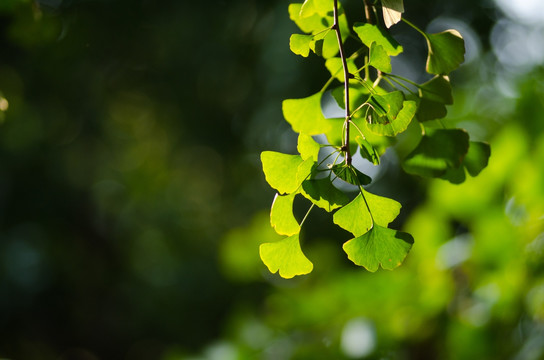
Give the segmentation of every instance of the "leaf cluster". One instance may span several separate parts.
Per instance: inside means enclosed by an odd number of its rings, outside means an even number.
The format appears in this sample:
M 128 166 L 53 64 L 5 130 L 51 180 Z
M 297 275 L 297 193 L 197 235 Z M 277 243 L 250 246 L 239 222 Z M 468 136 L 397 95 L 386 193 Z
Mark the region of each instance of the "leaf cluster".
M 404 5 L 402 0 L 382 0 L 373 5 L 365 4 L 373 10 L 371 16 L 350 26 L 343 10 L 336 0 L 307 0 L 302 3 L 289 4 L 289 16 L 303 33 L 291 35 L 289 45 L 292 53 L 305 57 L 312 53 L 322 58 L 331 78 L 320 91 L 304 98 L 284 100 L 282 106 L 284 118 L 298 135 L 298 154 L 294 155 L 266 151 L 261 154 L 264 175 L 269 185 L 277 191 L 271 210 L 271 224 L 278 234 L 288 236 L 280 242 L 262 244 L 259 252 L 270 271 L 286 278 L 311 272 L 314 266 L 303 253 L 300 244 L 300 230 L 306 217 L 299 223 L 293 215 L 293 201 L 298 194 L 311 202 L 309 211 L 316 206 L 333 213 L 333 222 L 355 236 L 342 246 L 349 259 L 370 271 L 375 271 L 380 267 L 390 270 L 400 265 L 410 250 L 414 241 L 411 235 L 387 227 L 400 213 L 401 205 L 394 200 L 372 194 L 363 188 L 373 180 L 351 163 L 351 154 L 355 151 L 374 165 L 380 165 L 380 157 L 413 122 L 418 122 L 422 132 L 419 141 L 403 161 L 402 166 L 407 173 L 427 177 L 441 178 L 457 184 L 464 181 L 467 173 L 474 177 L 486 167 L 490 153 L 489 144 L 471 141 L 466 130 L 446 127 L 441 121 L 447 114 L 446 106 L 454 103 L 449 75 L 464 61 L 464 41 L 458 31 L 450 30 L 433 34 L 422 31 L 403 17 Z M 390 58 L 403 54 L 404 48 L 391 35 L 387 29 L 402 20 L 417 31 L 427 44 L 426 72 L 433 76 L 430 80 L 421 84 L 394 74 Z M 340 108 L 345 110 L 345 118 L 325 118 L 322 109 L 323 96 L 328 90 Z M 337 180 L 357 186 L 359 192 L 352 200 L 334 185 Z M 321 161 L 319 155 L 321 147 L 331 147 L 333 152 Z M 355 44 L 356 52 L 345 54 L 343 45 L 348 41 Z M 324 133 L 327 144 L 318 144 L 311 136 Z M 325 164 L 332 155 L 337 155 L 332 162 Z

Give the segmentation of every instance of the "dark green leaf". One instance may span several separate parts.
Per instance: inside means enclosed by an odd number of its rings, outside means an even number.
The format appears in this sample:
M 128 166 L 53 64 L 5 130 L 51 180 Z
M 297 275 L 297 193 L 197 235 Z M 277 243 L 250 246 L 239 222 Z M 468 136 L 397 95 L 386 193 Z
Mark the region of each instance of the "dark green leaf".
M 468 152 L 465 158 L 463 163 L 467 170 L 470 175 L 474 177 L 478 175 L 486 166 L 487 168 L 489 158 L 491 154 L 491 149 L 488 143 L 480 142 L 471 142 L 470 143 Z
M 356 141 L 360 147 L 360 152 L 362 157 L 373 163 L 375 165 L 379 165 L 380 163 L 380 156 L 376 149 L 374 148 L 370 142 L 360 136 L 356 136 Z
M 419 88 L 419 94 L 421 98 L 440 103 L 444 104 L 449 105 L 453 104 L 453 99 L 451 85 L 448 76 L 435 76 L 434 78 L 423 84 Z
M 329 212 L 343 206 L 348 203 L 349 200 L 344 193 L 333 186 L 329 178 L 323 178 L 321 179 L 307 180 L 302 183 L 302 193 L 306 198 L 319 207 Z
M 367 185 L 371 183 L 372 179 L 352 166 L 348 166 L 344 164 L 337 164 L 332 167 L 333 173 L 341 179 L 353 185 L 360 186 Z
M 374 224 L 373 228 L 363 235 L 346 242 L 343 246 L 344 251 L 348 254 L 348 258 L 356 264 L 364 267 L 369 271 L 374 272 L 379 269 L 380 264 L 383 269 L 392 270 L 401 264 L 410 250 L 414 241 L 410 234 L 391 229 Z
M 427 129 L 427 133 L 422 138 L 419 144 L 406 158 L 403 163 L 404 170 L 409 173 L 423 176 L 434 177 L 438 177 L 442 176 L 450 169 L 459 167 L 468 151 L 469 147 L 469 137 L 465 130 L 458 129 Z
M 455 30 L 447 30 L 447 31 L 435 34 L 427 34 L 427 40 L 429 53 L 428 54 L 426 69 L 428 73 L 439 75 L 446 75 L 457 68 L 464 60 L 464 55 L 465 51 L 464 42 L 459 32 Z

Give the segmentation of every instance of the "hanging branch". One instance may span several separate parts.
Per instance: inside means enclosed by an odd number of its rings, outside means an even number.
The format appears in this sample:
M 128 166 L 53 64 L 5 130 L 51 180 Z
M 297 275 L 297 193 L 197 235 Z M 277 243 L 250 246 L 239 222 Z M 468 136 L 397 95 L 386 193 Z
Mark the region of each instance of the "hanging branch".
M 345 102 L 345 120 L 344 125 L 345 131 L 344 138 L 344 142 L 342 145 L 342 150 L 345 154 L 345 160 L 347 166 L 351 165 L 351 160 L 352 160 L 349 146 L 350 132 L 350 124 L 351 118 L 349 104 L 349 79 L 353 77 L 353 75 L 349 73 L 340 30 L 338 16 L 338 0 L 334 0 L 334 23 L 332 27 L 335 31 L 337 36 L 339 51 L 343 67 L 344 78 Z

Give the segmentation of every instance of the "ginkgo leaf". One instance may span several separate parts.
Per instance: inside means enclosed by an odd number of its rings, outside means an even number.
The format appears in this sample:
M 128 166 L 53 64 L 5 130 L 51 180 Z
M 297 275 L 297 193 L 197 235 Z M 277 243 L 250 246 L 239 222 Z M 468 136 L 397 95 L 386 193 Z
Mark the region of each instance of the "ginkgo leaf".
M 298 275 L 302 275 L 310 273 L 313 269 L 313 264 L 304 254 L 301 249 L 299 239 L 299 235 L 295 234 L 277 242 L 271 243 L 265 243 L 260 245 L 260 257 L 271 273 L 275 273 L 279 271 L 279 275 L 284 278 L 288 279 Z
M 489 158 L 491 154 L 491 148 L 489 144 L 484 142 L 473 142 L 471 141 L 469 145 L 469 149 L 467 154 L 464 159 L 463 164 L 467 170 L 469 174 L 473 177 L 477 176 L 486 166 L 487 168 Z
M 298 138 L 297 149 L 301 156 L 304 161 L 310 158 L 317 162 L 318 156 L 320 148 L 320 144 L 315 141 L 311 136 L 301 133 Z
M 369 48 L 374 41 L 377 45 L 381 45 L 386 52 L 390 56 L 395 56 L 401 53 L 403 50 L 402 46 L 384 30 L 378 26 L 366 23 L 356 23 L 354 26 L 354 30 L 363 43 Z
M 305 180 L 302 185 L 302 195 L 303 195 L 314 204 L 328 212 L 341 207 L 348 203 L 349 200 L 344 193 L 333 186 L 329 178 L 324 178 L 320 179 Z
M 292 34 L 290 38 L 289 44 L 290 46 L 290 50 L 295 54 L 300 55 L 304 57 L 308 57 L 310 50 L 310 45 L 313 39 L 313 35 Z
M 403 0 L 381 0 L 383 13 L 384 22 L 387 28 L 389 28 L 394 25 L 400 21 L 402 17 L 402 13 L 404 13 L 404 9 Z
M 301 17 L 307 17 L 312 15 L 316 13 L 322 15 L 326 15 L 333 10 L 333 3 L 329 0 L 305 0 L 301 7 L 300 14 Z
M 380 122 L 373 122 L 367 124 L 369 130 L 376 134 L 384 136 L 394 136 L 406 130 L 411 121 L 416 113 L 417 107 L 416 103 L 413 101 L 404 101 L 402 109 L 398 113 L 393 120 L 389 115 L 384 117 L 378 118 L 373 118 L 373 120 L 382 119 L 384 120 Z
M 465 48 L 463 39 L 460 33 L 455 30 L 449 30 L 435 34 L 426 34 L 426 36 L 428 47 L 428 55 L 426 69 L 428 73 L 439 75 L 447 75 L 458 67 L 464 60 Z
M 382 117 L 386 116 L 390 121 L 394 120 L 402 108 L 403 107 L 404 95 L 401 91 L 393 91 L 387 94 L 379 95 L 373 95 L 369 102 L 372 106 L 372 108 L 376 114 Z
M 301 16 L 301 12 L 302 4 L 298 3 L 293 3 L 289 5 L 288 10 L 290 18 L 303 32 L 308 33 L 316 33 L 320 31 L 331 27 L 334 21 L 333 16 L 327 17 L 323 17 L 316 12 L 311 15 L 307 16 Z
M 299 166 L 305 161 L 298 155 L 292 155 L 269 151 L 265 151 L 261 153 L 261 160 L 266 180 L 271 187 L 277 190 L 280 194 L 291 193 L 295 191 L 301 184 L 303 180 L 297 180 L 297 175 L 299 171 Z
M 289 122 L 296 133 L 304 133 L 308 135 L 315 135 L 327 132 L 331 129 L 331 124 L 328 120 L 324 118 L 321 108 L 321 101 L 322 93 L 318 93 L 308 97 L 299 99 L 288 99 L 283 101 L 282 106 L 283 114 L 287 122 Z
M 349 231 L 356 237 L 363 235 L 373 226 L 372 218 L 375 224 L 386 227 L 400 214 L 401 204 L 394 200 L 364 191 L 364 198 L 360 193 L 356 198 L 336 212 L 333 217 L 333 222 L 345 230 Z
M 296 195 L 295 193 L 283 196 L 278 194 L 275 197 L 272 206 L 270 216 L 270 221 L 272 226 L 278 234 L 289 236 L 300 233 L 300 226 L 295 218 L 293 214 L 293 202 Z
M 299 186 L 302 182 L 310 178 L 312 173 L 312 172 L 317 165 L 317 164 L 312 157 L 309 157 L 301 163 L 298 167 L 296 175 L 296 182 Z
M 340 82 L 344 82 L 344 77 L 343 66 L 341 58 L 337 57 L 333 57 L 327 59 L 325 63 L 326 68 L 328 69 L 331 74 L 331 76 L 335 76 Z M 348 67 L 348 71 L 353 74 L 358 69 L 353 59 L 345 59 Z
M 361 236 L 355 238 L 344 243 L 343 248 L 347 254 L 349 259 L 357 265 L 365 267 L 369 271 L 374 272 L 379 269 L 380 264 L 383 269 L 392 270 L 401 264 L 410 250 L 414 242 L 413 238 L 410 234 L 391 229 L 375 224 L 368 232 Z
M 469 137 L 466 131 L 459 129 L 427 129 L 425 134 L 415 149 L 407 156 L 402 165 L 405 171 L 409 173 L 424 176 L 435 177 L 439 177 L 445 174 L 447 170 L 459 167 L 468 151 L 469 147 Z
M 380 156 L 378 152 L 368 140 L 364 139 L 360 136 L 356 136 L 355 140 L 360 147 L 360 152 L 362 157 L 366 159 L 375 165 L 379 165 L 380 163 Z
M 335 164 L 332 168 L 333 173 L 341 179 L 353 185 L 362 186 L 370 184 L 372 180 L 370 177 L 361 172 L 351 165 L 351 166 L 344 164 Z
M 370 47 L 369 64 L 375 68 L 385 73 L 390 73 L 392 70 L 391 63 L 391 59 L 383 47 L 383 46 L 379 45 L 375 42 L 373 42 Z
M 435 76 L 434 78 L 423 84 L 419 88 L 419 103 L 416 115 L 420 122 L 444 118 L 447 114 L 447 110 L 445 105 L 449 105 L 453 104 L 452 91 L 448 76 Z

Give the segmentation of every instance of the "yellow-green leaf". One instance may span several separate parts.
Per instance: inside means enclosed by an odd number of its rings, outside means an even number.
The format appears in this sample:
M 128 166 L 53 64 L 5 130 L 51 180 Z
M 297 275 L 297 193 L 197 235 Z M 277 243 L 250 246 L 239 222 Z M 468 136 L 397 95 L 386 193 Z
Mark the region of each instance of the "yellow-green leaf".
M 401 53 L 403 50 L 402 46 L 384 30 L 379 27 L 378 26 L 366 23 L 356 23 L 354 26 L 354 30 L 363 43 L 370 49 L 372 43 L 376 42 L 377 45 L 381 45 L 386 52 L 390 56 L 395 56 Z
M 290 42 L 289 43 L 291 51 L 296 54 L 304 57 L 308 57 L 310 50 L 310 44 L 313 39 L 313 35 L 292 34 L 290 38 Z
M 273 202 L 270 215 L 270 221 L 272 226 L 278 234 L 289 236 L 300 233 L 300 226 L 295 218 L 293 214 L 293 202 L 296 195 L 294 192 L 293 194 L 285 195 L 284 196 L 277 194 L 276 195 Z
M 375 42 L 373 42 L 370 47 L 369 64 L 375 68 L 385 73 L 390 73 L 392 70 L 391 64 L 391 60 L 389 56 L 383 47 L 383 46 L 379 45 Z
M 277 242 L 271 243 L 265 243 L 260 246 L 260 257 L 271 273 L 275 273 L 279 271 L 281 277 L 289 279 L 297 275 L 302 275 L 310 273 L 313 269 L 313 264 L 306 258 L 301 249 L 299 239 L 299 235 L 295 234 Z
M 313 140 L 311 136 L 301 133 L 303 134 L 299 134 L 298 140 L 297 149 L 301 156 L 304 161 L 310 158 L 317 162 L 320 148 L 320 144 Z
M 323 178 L 321 179 L 317 179 L 304 181 L 302 185 L 302 193 L 306 198 L 319 207 L 329 212 L 333 210 L 341 207 L 348 203 L 349 200 L 344 193 L 333 186 L 329 178 Z
M 266 180 L 271 187 L 277 190 L 280 194 L 291 193 L 295 191 L 300 185 L 302 181 L 297 181 L 297 175 L 299 171 L 299 166 L 304 162 L 300 155 L 291 155 L 268 151 L 261 152 L 261 160 Z
M 290 123 L 294 131 L 298 133 L 304 133 L 308 135 L 315 135 L 324 133 L 330 130 L 331 124 L 328 120 L 324 118 L 321 108 L 321 99 L 322 93 L 318 93 L 308 97 L 299 99 L 288 99 L 283 101 L 282 106 L 283 113 L 286 121 Z

